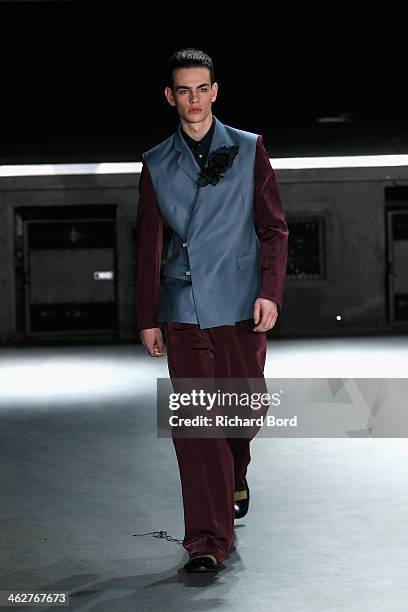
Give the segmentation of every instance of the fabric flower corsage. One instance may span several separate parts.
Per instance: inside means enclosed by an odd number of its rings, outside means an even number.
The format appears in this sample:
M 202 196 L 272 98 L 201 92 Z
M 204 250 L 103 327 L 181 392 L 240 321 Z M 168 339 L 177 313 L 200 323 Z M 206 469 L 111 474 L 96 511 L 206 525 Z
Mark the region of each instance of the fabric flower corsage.
M 232 165 L 235 157 L 238 153 L 239 149 L 239 145 L 234 145 L 229 147 L 225 146 L 222 147 L 213 151 L 209 157 L 207 165 L 204 169 L 201 170 L 197 183 L 199 187 L 209 184 L 216 185 L 227 169 L 228 170 Z

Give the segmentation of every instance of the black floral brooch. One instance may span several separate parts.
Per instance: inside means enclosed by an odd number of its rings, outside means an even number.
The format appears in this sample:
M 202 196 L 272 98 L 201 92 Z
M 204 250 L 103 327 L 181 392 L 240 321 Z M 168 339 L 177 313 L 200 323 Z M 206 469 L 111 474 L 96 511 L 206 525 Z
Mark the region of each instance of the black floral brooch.
M 201 170 L 197 183 L 199 187 L 209 184 L 216 185 L 225 172 L 227 170 L 232 166 L 234 159 L 238 153 L 239 149 L 239 145 L 234 145 L 229 147 L 225 146 L 219 148 L 213 151 L 209 157 L 206 167 Z

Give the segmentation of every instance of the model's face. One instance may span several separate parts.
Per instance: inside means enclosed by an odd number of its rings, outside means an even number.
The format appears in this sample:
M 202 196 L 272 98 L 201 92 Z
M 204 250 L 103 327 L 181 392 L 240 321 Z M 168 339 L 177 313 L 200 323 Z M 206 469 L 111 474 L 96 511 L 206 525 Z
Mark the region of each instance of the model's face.
M 173 75 L 174 87 L 173 92 L 170 87 L 165 87 L 165 94 L 168 101 L 172 106 L 175 106 L 179 116 L 190 122 L 197 122 L 201 121 L 211 113 L 211 107 L 217 96 L 218 86 L 216 82 L 211 86 L 209 69 L 204 67 L 192 67 L 190 68 L 179 68 L 173 71 Z M 199 109 L 196 113 L 191 109 Z

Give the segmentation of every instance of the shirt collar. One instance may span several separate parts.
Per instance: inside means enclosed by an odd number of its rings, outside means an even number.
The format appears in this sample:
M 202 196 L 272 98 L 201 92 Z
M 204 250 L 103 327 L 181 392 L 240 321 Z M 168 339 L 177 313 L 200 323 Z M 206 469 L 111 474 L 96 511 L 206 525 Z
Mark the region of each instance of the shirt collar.
M 183 129 L 180 124 L 180 130 L 187 143 L 193 146 L 198 144 L 197 143 L 199 142 L 203 144 L 206 148 L 209 148 L 215 126 L 215 120 L 213 116 L 212 124 L 208 131 L 200 141 L 198 141 L 190 137 Z

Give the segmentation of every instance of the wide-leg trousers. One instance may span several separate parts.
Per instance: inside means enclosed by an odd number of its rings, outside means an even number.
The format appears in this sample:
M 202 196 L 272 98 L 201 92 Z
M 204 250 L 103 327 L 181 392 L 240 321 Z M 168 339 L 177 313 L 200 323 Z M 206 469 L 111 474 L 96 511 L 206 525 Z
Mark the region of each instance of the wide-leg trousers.
M 193 438 L 172 436 L 179 468 L 183 503 L 185 532 L 183 545 L 190 555 L 213 554 L 220 561 L 224 560 L 232 550 L 234 531 L 234 490 L 247 474 L 247 468 L 251 460 L 250 449 L 251 437 L 211 437 Z M 266 333 L 253 331 L 254 323 L 252 318 L 230 325 L 201 329 L 197 323 L 165 322 L 165 338 L 170 380 L 181 378 L 263 378 L 267 345 Z

